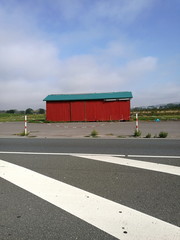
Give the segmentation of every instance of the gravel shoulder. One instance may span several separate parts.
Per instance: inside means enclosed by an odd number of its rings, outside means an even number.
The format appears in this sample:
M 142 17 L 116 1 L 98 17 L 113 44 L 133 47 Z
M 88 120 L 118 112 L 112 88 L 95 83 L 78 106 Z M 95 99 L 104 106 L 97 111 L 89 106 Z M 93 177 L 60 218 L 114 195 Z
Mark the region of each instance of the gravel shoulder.
M 29 137 L 42 138 L 84 138 L 90 136 L 91 132 L 95 129 L 98 133 L 98 138 L 132 138 L 135 130 L 135 122 L 76 122 L 70 123 L 28 123 L 28 129 L 29 135 L 25 138 Z M 161 131 L 169 133 L 167 138 L 176 139 L 180 139 L 180 121 L 167 121 L 155 122 L 139 121 L 139 129 L 142 133 L 141 138 L 144 138 L 150 132 L 152 139 L 156 135 L 158 135 Z M 13 137 L 11 138 L 23 137 L 18 135 L 24 131 L 24 122 L 0 122 L 0 138 L 6 138 Z

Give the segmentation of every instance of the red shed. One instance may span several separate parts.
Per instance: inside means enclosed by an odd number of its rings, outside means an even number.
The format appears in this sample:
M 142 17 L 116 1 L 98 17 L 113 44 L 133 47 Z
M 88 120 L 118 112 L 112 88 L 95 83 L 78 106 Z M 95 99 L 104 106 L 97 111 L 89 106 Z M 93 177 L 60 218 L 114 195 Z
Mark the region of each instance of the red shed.
M 43 100 L 46 101 L 46 120 L 51 121 L 97 121 L 130 120 L 130 100 L 132 97 L 132 92 L 112 92 L 110 93 L 99 93 L 77 94 L 67 94 L 49 95 Z

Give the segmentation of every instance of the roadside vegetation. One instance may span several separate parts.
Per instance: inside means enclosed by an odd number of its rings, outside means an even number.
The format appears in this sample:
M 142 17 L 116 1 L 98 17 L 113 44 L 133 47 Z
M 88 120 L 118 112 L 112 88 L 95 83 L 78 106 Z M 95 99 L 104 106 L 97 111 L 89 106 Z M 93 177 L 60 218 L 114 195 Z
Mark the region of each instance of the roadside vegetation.
M 135 120 L 135 114 L 138 113 L 138 118 L 139 120 L 150 121 L 154 121 L 158 120 L 162 121 L 173 120 L 180 120 L 180 104 L 166 104 L 168 105 L 156 106 L 150 106 L 146 108 L 144 107 L 135 108 L 131 109 L 131 120 Z
M 139 130 L 135 130 L 134 133 L 134 135 L 132 136 L 136 137 L 140 137 L 141 135 L 141 131 Z
M 25 133 L 25 131 L 21 131 L 23 132 L 15 134 L 13 135 L 22 136 L 27 136 L 31 133 L 29 132 Z
M 155 134 L 153 138 L 165 138 L 169 135 L 168 134 L 167 132 L 160 132 L 159 135 Z M 149 133 L 144 137 L 147 138 L 151 138 L 152 137 L 151 133 Z
M 96 138 L 94 137 L 98 137 L 98 132 L 95 130 L 93 130 L 90 135 L 90 136 Z
M 166 132 L 160 132 L 159 134 L 159 138 L 166 138 L 168 135 L 168 133 Z
M 151 138 L 151 133 L 149 133 L 144 137 L 147 138 Z
M 28 117 L 28 122 L 44 122 L 45 120 L 45 110 L 43 109 L 34 110 L 30 108 L 29 108 L 24 111 L 20 111 L 12 109 L 10 110 L 4 111 L 0 111 L 0 122 L 15 122 L 24 121 L 24 116 L 27 115 Z

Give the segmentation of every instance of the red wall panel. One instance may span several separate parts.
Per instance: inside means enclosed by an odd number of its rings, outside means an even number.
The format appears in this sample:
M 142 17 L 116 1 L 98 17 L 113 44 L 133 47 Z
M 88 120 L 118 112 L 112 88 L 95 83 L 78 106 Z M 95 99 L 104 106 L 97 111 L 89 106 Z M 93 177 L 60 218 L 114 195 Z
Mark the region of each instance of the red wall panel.
M 47 120 L 52 121 L 70 121 L 70 103 L 68 102 L 47 102 Z
M 73 101 L 75 102 L 71 102 L 70 105 L 70 115 L 71 121 L 85 121 L 85 102 L 83 101 Z
M 109 119 L 108 120 L 109 116 L 109 110 L 110 109 L 106 108 L 106 102 L 102 101 L 100 101 L 99 104 L 99 108 L 97 110 L 97 119 L 99 119 L 99 121 L 108 121 Z
M 110 120 L 123 120 L 123 115 L 124 115 L 122 111 L 122 105 L 123 103 L 119 101 L 115 101 L 117 102 L 110 102 L 110 104 L 111 104 L 109 108 L 110 108 Z
M 130 120 L 130 101 L 120 101 L 121 105 L 121 111 L 123 119 L 121 120 Z
M 102 108 L 101 110 L 102 105 L 102 101 L 86 101 L 86 120 L 89 121 L 102 121 L 102 118 L 104 117 L 101 117 L 102 113 Z

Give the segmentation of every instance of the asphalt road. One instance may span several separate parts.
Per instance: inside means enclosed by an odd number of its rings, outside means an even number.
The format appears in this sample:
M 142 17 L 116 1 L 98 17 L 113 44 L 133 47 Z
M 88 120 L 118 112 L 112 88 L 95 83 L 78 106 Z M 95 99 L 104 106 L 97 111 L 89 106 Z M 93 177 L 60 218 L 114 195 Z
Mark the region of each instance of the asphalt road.
M 111 140 L 103 139 L 25 139 L 0 139 L 0 159 L 8 163 L 12 163 L 18 166 L 24 167 L 35 172 L 83 190 L 87 191 L 103 198 L 128 207 L 176 226 L 180 226 L 180 209 L 179 205 L 180 193 L 180 185 L 179 176 L 156 171 L 150 171 L 145 168 L 133 167 L 116 164 L 110 162 L 96 161 L 92 160 L 90 156 L 87 158 L 70 154 L 73 153 L 97 154 L 105 158 L 109 156 L 105 154 L 114 154 L 121 164 L 121 157 L 118 155 L 125 155 L 124 158 L 134 161 L 147 162 L 162 164 L 169 166 L 180 167 L 180 140 L 154 139 L 115 139 Z M 90 240 L 133 239 L 128 237 L 130 230 L 125 222 L 122 228 L 122 238 L 116 238 L 107 232 L 101 230 L 95 226 L 46 201 L 0 177 L 0 240 L 7 240 L 11 239 L 26 240 L 44 240 L 75 239 Z M 44 154 L 35 154 L 36 153 L 61 153 L 60 155 Z M 11 172 L 13 176 L 17 177 L 15 172 Z M 177 238 L 171 238 L 162 238 L 168 240 Z M 32 154 L 27 154 L 27 152 L 35 152 Z M 161 239 L 157 234 L 157 240 Z M 11 152 L 22 152 L 17 154 Z M 4 171 L 1 167 L 0 171 Z
M 73 138 L 67 139 L 39 139 L 19 138 L 13 139 L 15 138 L 0 138 L 0 151 L 17 151 L 24 152 L 22 151 L 28 152 L 26 151 L 33 152 L 45 152 L 75 153 L 79 153 L 116 154 L 123 154 L 127 155 L 130 154 L 151 155 L 174 156 L 180 156 L 180 140 L 160 139 L 71 139 Z

